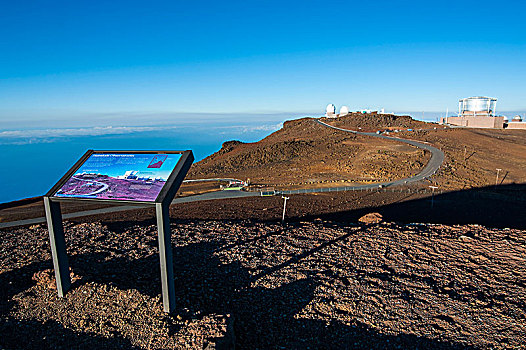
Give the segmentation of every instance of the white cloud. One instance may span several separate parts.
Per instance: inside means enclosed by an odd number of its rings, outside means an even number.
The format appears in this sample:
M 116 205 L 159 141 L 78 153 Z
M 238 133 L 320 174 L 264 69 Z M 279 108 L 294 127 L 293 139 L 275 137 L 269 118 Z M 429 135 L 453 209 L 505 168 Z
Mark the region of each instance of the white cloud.
M 75 128 L 53 129 L 38 129 L 10 130 L 0 131 L 0 144 L 18 144 L 41 143 L 46 143 L 53 142 L 54 139 L 67 137 L 86 136 L 117 135 L 151 131 L 160 130 L 164 130 L 176 127 L 164 127 L 132 126 L 118 126 L 116 127 L 110 126 L 104 127 Z
M 227 129 L 232 130 L 232 129 L 240 133 L 249 133 L 261 131 L 272 132 L 276 131 L 282 128 L 283 124 L 282 122 L 274 124 L 256 125 L 250 126 L 252 125 L 237 125 L 222 127 L 217 127 L 220 129 Z M 229 132 L 222 131 L 221 134 L 225 134 Z
M 245 133 L 249 132 L 262 131 L 274 131 L 278 130 L 283 127 L 283 123 L 279 123 L 275 124 L 268 125 L 252 126 L 243 126 L 241 131 Z

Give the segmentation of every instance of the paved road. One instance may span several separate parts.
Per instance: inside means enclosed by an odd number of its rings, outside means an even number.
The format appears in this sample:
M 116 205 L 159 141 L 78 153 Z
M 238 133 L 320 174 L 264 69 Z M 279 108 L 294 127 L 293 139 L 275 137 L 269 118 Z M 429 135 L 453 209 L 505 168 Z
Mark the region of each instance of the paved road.
M 86 194 L 88 195 L 92 195 L 97 194 L 104 191 L 108 188 L 109 188 L 109 185 L 102 182 L 101 182 L 90 180 L 81 179 L 76 177 L 71 177 L 74 179 L 79 181 L 90 182 L 96 183 L 102 185 L 102 188 L 99 189 L 93 192 Z
M 416 147 L 427 150 L 431 152 L 431 158 L 423 170 L 418 174 L 412 177 L 389 182 L 347 187 L 322 188 L 284 191 L 279 192 L 283 194 L 291 194 L 340 191 L 367 189 L 377 188 L 381 185 L 385 187 L 406 184 L 420 181 L 434 174 L 440 167 L 444 159 L 444 153 L 440 150 L 428 144 L 420 142 L 373 133 L 361 132 L 335 127 L 318 120 L 316 121 L 324 126 L 345 132 L 370 136 L 392 140 L 409 144 Z M 233 191 L 221 191 L 211 192 L 199 195 L 177 198 L 172 201 L 172 204 L 184 203 L 208 200 L 225 199 L 249 197 L 260 196 L 260 192 Z M 111 207 L 107 208 L 77 212 L 63 215 L 64 219 L 93 215 L 125 211 L 141 207 L 125 205 L 127 206 Z M 40 224 L 45 222 L 45 217 L 37 218 L 4 223 L 0 223 L 0 228 L 4 228 L 22 225 Z M 232 180 L 237 179 L 208 179 L 211 181 Z M 190 180 L 186 182 L 194 182 Z
M 237 191 L 231 190 L 233 191 L 219 191 L 206 193 L 204 194 L 186 197 L 175 198 L 172 202 L 172 204 L 184 203 L 208 200 L 225 199 L 260 196 L 260 192 L 253 192 Z M 77 212 L 65 214 L 62 215 L 64 219 L 67 219 L 86 216 L 110 213 L 114 213 L 142 208 L 147 208 L 147 206 L 138 206 L 125 205 L 119 206 Z M 10 222 L 0 223 L 0 228 L 6 228 L 23 225 L 31 225 L 45 223 L 46 221 L 45 217 L 41 217 L 39 218 L 35 218 Z
M 384 187 L 417 182 L 427 178 L 434 174 L 441 166 L 444 160 L 444 153 L 440 150 L 426 143 L 400 138 L 387 136 L 385 135 L 367 132 L 362 132 L 336 127 L 323 122 L 317 119 L 318 123 L 324 126 L 341 131 L 351 133 L 386 139 L 409 144 L 418 148 L 426 150 L 431 153 L 431 157 L 428 163 L 420 173 L 412 177 L 407 178 L 394 181 L 360 186 L 357 188 L 366 188 L 377 187 L 380 185 L 386 186 Z
M 242 180 L 230 178 L 208 178 L 206 179 L 190 179 L 182 181 L 185 183 L 196 182 L 241 182 Z

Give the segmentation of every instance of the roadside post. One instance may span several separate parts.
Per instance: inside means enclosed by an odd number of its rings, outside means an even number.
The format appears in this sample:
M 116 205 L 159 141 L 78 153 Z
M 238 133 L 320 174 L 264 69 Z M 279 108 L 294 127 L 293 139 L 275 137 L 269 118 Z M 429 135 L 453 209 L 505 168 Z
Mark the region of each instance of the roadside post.
M 282 223 L 284 223 L 285 219 L 286 208 L 287 200 L 291 198 L 289 197 L 282 196 L 282 197 L 284 200 L 284 204 L 282 218 Z
M 175 293 L 169 212 L 169 207 L 190 167 L 194 159 L 192 151 L 100 151 L 88 150 L 51 189 L 44 197 L 44 203 L 58 295 L 63 298 L 71 285 L 68 259 L 60 203 L 68 201 L 87 201 L 121 205 L 154 206 L 156 212 L 163 309 L 166 313 L 175 309 Z
M 434 206 L 434 197 L 435 189 L 439 189 L 438 188 L 437 186 L 429 186 L 432 190 L 431 206 L 432 209 Z
M 503 170 L 499 168 L 497 168 L 496 171 L 497 171 L 496 176 L 495 184 L 495 188 L 497 188 L 498 184 L 499 172 Z

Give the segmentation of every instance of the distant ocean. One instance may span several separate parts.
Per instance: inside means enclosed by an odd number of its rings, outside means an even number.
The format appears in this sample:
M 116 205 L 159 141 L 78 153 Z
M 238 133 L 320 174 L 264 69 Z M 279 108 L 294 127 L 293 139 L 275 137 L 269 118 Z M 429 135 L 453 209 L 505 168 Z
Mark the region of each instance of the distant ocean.
M 89 149 L 106 150 L 192 150 L 197 162 L 220 149 L 223 142 L 230 140 L 249 142 L 257 141 L 279 129 L 282 125 L 281 120 L 261 123 L 255 122 L 247 123 L 242 121 L 226 125 L 212 121 L 207 123 L 181 126 L 174 125 L 127 127 L 90 127 L 55 129 L 0 130 L 0 203 L 41 195 L 45 194 L 78 159 Z

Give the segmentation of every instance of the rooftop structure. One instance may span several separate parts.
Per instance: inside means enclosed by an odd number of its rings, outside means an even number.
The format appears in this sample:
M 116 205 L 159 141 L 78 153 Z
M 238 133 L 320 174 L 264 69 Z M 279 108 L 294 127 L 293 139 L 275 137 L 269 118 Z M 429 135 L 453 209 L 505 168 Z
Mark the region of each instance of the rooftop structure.
M 495 116 L 496 98 L 484 97 L 478 97 L 472 97 L 461 99 L 459 101 L 459 112 L 458 116 L 448 117 L 447 116 L 442 118 L 442 123 L 459 126 L 477 128 L 514 129 L 519 129 L 526 130 L 526 124 L 519 115 L 513 117 L 510 122 L 507 117 L 501 116 Z
M 497 98 L 484 97 L 480 96 L 478 97 L 474 97 L 464 98 L 459 100 L 459 116 L 480 116 L 493 117 L 495 112 Z
M 526 130 L 526 122 L 523 122 L 523 118 L 519 115 L 517 115 L 512 118 L 511 122 L 507 123 L 506 128 L 509 129 L 519 129 Z
M 505 127 L 505 118 L 501 116 L 495 116 L 496 98 L 479 96 L 475 97 L 464 98 L 459 100 L 459 109 L 458 116 L 441 118 L 443 123 L 460 126 L 478 128 L 494 128 L 501 129 Z

